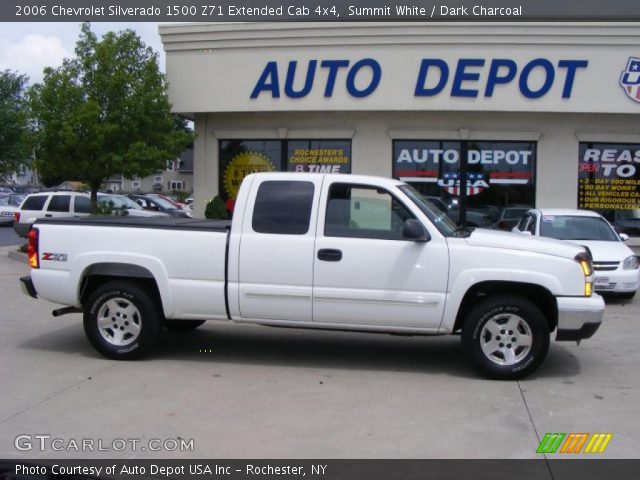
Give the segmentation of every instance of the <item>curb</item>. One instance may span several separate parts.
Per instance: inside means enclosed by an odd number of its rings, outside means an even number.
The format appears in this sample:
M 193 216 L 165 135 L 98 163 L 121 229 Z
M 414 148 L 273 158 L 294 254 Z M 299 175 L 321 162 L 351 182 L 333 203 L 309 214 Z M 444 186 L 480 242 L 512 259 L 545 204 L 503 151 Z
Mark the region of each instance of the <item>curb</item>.
M 9 258 L 26 264 L 28 262 L 28 258 L 26 253 L 19 252 L 14 250 L 10 250 L 7 254 Z

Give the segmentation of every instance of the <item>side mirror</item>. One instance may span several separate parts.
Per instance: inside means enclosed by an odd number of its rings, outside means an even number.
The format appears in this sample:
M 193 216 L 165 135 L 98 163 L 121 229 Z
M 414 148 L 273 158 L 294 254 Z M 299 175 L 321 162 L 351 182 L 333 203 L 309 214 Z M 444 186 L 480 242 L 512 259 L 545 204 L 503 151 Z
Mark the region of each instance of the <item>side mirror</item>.
M 530 236 L 533 234 L 529 231 L 526 230 L 524 231 L 519 232 L 523 235 L 527 235 Z
M 428 232 L 422 223 L 416 219 L 409 219 L 404 222 L 403 230 L 402 234 L 404 239 L 413 241 L 418 242 L 428 242 L 431 238 Z
M 629 235 L 628 235 L 624 233 L 620 233 L 619 236 L 620 238 L 623 242 L 629 240 Z

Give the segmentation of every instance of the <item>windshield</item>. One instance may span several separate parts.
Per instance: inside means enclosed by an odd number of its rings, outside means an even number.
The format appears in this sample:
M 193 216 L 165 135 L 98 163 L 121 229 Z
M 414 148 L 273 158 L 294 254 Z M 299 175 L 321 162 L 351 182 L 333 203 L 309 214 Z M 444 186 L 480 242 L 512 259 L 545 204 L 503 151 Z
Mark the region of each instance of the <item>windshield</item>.
M 107 203 L 112 202 L 115 208 L 136 209 L 143 209 L 138 204 L 129 198 L 122 196 L 104 195 L 100 195 L 97 200 L 101 203 Z
M 165 209 L 173 210 L 177 209 L 175 208 L 177 207 L 167 200 L 161 197 L 154 196 L 152 197 L 147 197 L 147 199 L 157 204 L 161 207 Z
M 405 184 L 398 187 L 427 217 L 442 234 L 446 236 L 453 236 L 458 229 L 455 223 L 441 210 L 431 202 L 425 199 L 416 189 L 409 185 Z
M 543 215 L 540 224 L 540 235 L 563 240 L 584 240 L 607 241 L 620 241 L 619 237 L 606 221 L 600 217 L 574 216 L 563 216 Z

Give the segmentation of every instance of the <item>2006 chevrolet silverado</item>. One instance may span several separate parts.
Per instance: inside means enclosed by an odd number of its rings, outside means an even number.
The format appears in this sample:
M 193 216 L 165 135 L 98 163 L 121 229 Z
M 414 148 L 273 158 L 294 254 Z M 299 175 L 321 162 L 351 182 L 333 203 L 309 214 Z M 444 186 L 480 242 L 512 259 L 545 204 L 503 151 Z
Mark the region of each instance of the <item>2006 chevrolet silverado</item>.
M 132 359 L 148 353 L 156 344 L 163 329 L 192 329 L 209 320 L 258 323 L 262 325 L 420 335 L 460 334 L 465 352 L 480 372 L 492 378 L 515 379 L 533 372 L 546 356 L 552 330 L 557 340 L 580 340 L 592 336 L 602 322 L 604 300 L 592 291 L 592 264 L 584 248 L 569 243 L 488 230 L 460 228 L 407 184 L 392 179 L 336 174 L 264 173 L 248 175 L 241 185 L 232 222 L 182 219 L 93 218 L 37 220 L 29 235 L 30 276 L 20 278 L 26 293 L 68 306 L 53 313 L 84 312 L 84 329 L 92 345 L 107 358 Z

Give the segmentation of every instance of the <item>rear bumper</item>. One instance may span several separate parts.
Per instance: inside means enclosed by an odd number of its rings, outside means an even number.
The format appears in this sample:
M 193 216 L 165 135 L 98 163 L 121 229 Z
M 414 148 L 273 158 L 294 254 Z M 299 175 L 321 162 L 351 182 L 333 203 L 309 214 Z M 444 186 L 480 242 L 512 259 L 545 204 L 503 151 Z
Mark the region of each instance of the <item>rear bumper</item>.
M 33 284 L 32 280 L 30 276 L 22 276 L 24 277 L 20 277 L 20 282 L 23 293 L 32 297 L 33 298 L 38 298 L 37 293 Z
M 13 226 L 14 230 L 19 236 L 24 237 L 26 238 L 30 229 L 32 225 L 32 223 L 18 223 L 14 222 Z
M 556 341 L 574 341 L 589 338 L 596 332 L 601 325 L 605 306 L 603 299 L 600 295 L 595 294 L 590 297 L 557 297 L 558 313 L 558 321 L 556 337 Z

